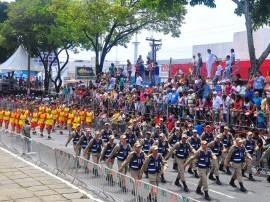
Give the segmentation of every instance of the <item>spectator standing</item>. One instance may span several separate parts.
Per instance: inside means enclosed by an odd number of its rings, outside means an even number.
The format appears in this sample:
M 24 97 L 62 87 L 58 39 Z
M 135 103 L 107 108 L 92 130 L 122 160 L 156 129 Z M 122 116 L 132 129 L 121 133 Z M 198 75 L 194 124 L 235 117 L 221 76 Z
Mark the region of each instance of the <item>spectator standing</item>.
M 193 55 L 192 64 L 193 62 L 193 68 L 192 75 L 195 76 L 196 76 L 198 64 L 198 60 L 197 62 L 196 57 L 197 56 Z
M 225 65 L 224 79 L 230 79 L 232 75 L 231 74 L 231 67 L 232 65 L 231 64 L 230 55 L 227 55 L 226 58 L 226 63 L 225 61 L 226 67 Z
M 26 137 L 28 137 L 24 139 L 25 148 L 27 149 L 26 152 L 27 153 L 29 153 L 31 150 L 30 143 L 31 141 L 27 138 L 31 138 L 30 134 L 31 128 L 30 123 L 29 125 L 29 120 L 25 120 L 25 124 L 22 129 L 22 135 Z
M 207 78 L 211 78 L 212 72 L 212 65 L 214 61 L 214 57 L 218 58 L 217 57 L 216 55 L 212 53 L 210 49 L 207 50 L 208 56 L 206 63 L 207 73 Z
M 262 97 L 263 88 L 265 79 L 262 75 L 260 71 L 258 71 L 257 70 L 256 75 L 254 79 L 254 90 L 259 92 L 259 96 Z
M 132 69 L 132 65 L 130 61 L 131 60 L 127 60 L 127 69 L 129 82 L 131 79 Z
M 155 62 L 154 65 L 155 65 L 154 70 L 155 84 L 156 86 L 158 84 L 159 70 L 159 66 L 157 62 Z
M 233 67 L 235 64 L 235 60 L 236 56 L 234 50 L 235 49 L 231 49 L 230 61 L 231 65 L 230 70 L 230 75 L 232 78 L 233 71 Z
M 214 82 L 218 82 L 219 78 L 222 74 L 223 68 L 222 70 L 222 66 L 221 66 L 219 61 L 216 61 L 217 68 L 214 79 L 213 80 Z
M 201 58 L 201 53 L 199 53 L 197 54 L 198 58 L 197 65 L 196 77 L 200 77 L 199 76 L 201 72 L 201 69 L 203 65 L 202 56 Z

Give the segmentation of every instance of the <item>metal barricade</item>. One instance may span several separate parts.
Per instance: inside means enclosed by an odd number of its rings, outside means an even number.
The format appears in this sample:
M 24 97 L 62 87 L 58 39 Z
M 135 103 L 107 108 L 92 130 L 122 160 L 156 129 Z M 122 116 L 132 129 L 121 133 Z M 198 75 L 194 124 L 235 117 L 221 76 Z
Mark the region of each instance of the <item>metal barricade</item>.
M 6 147 L 7 148 L 11 149 L 12 147 L 12 133 L 10 131 L 2 130 L 1 133 L 2 145 Z
M 73 177 L 73 182 L 76 177 L 76 170 L 79 165 L 79 163 L 76 159 L 76 156 L 73 155 L 69 153 L 62 151 L 58 149 L 55 149 L 55 153 L 57 166 L 57 173 L 55 174 L 61 173 L 65 175 L 66 174 Z
M 137 193 L 137 195 L 139 199 L 139 201 L 159 202 L 178 202 L 183 201 L 183 200 L 182 196 L 168 190 L 153 185 L 143 181 L 136 181 Z
M 47 145 L 43 144 L 40 143 L 39 146 L 40 150 L 39 151 L 39 166 L 47 166 L 47 169 L 51 169 L 50 168 L 54 171 L 53 172 L 57 169 L 57 165 L 55 153 L 55 149 Z
M 102 178 L 103 182 L 101 183 L 105 186 L 103 188 L 105 192 L 112 196 L 113 196 L 114 199 L 118 199 L 120 201 L 136 201 L 138 200 L 137 196 L 136 185 L 135 181 L 132 177 L 125 175 L 124 174 L 108 168 L 104 166 L 103 171 L 103 175 L 104 177 Z
M 27 139 L 24 138 L 27 138 L 23 136 L 18 134 L 11 134 L 11 148 L 15 151 L 20 154 L 23 154 L 24 152 L 24 146 L 27 144 L 24 142 L 27 142 Z

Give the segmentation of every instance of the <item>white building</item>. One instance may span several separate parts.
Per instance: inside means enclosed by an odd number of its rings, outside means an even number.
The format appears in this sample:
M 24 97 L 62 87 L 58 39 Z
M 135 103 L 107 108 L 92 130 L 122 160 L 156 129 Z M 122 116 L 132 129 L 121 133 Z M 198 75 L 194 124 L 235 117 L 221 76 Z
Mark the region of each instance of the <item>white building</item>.
M 239 59 L 243 61 L 248 60 L 249 60 L 249 56 L 247 40 L 247 36 L 246 32 L 236 32 L 233 37 L 233 41 L 231 42 L 225 42 L 212 44 L 194 45 L 192 49 L 192 53 L 193 55 L 197 55 L 197 53 L 201 53 L 202 57 L 204 61 L 207 59 L 207 49 L 211 49 L 212 53 L 214 53 L 217 57 L 221 59 L 225 59 L 226 55 L 230 55 L 230 50 L 233 48 L 235 51 L 236 55 L 236 59 Z M 270 29 L 268 28 L 264 28 L 266 29 L 261 29 L 253 33 L 254 43 L 256 54 L 258 58 L 270 43 Z M 268 56 L 268 59 L 270 59 L 270 56 Z

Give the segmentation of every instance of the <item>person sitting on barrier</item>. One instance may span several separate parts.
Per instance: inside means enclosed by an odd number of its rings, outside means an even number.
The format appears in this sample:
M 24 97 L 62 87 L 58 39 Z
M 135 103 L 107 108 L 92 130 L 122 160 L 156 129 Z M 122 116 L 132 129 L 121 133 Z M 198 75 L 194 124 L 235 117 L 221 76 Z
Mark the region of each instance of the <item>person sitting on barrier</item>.
M 231 162 L 233 163 L 232 166 L 234 169 L 235 170 L 233 175 L 229 184 L 233 187 L 237 187 L 234 182 L 237 179 L 239 183 L 240 187 L 240 191 L 244 192 L 248 191 L 244 188 L 243 184 L 242 175 L 243 162 L 245 161 L 245 157 L 246 157 L 251 160 L 252 160 L 252 158 L 245 148 L 246 147 L 242 145 L 242 139 L 240 138 L 236 138 L 236 140 L 235 145 L 231 146 L 224 162 L 224 166 L 226 167 L 230 164 L 228 163 Z
M 111 159 L 115 157 L 117 158 L 118 169 L 119 168 L 120 168 L 130 152 L 132 151 L 132 147 L 126 142 L 126 137 L 125 135 L 121 135 L 120 139 L 120 143 L 116 145 L 106 161 L 107 166 L 109 164 Z M 128 168 L 127 166 L 123 168 L 123 172 L 122 173 L 126 174 L 127 172 Z
M 197 159 L 197 164 L 200 178 L 196 192 L 197 193 L 202 195 L 201 187 L 203 187 L 203 188 L 205 195 L 205 199 L 209 201 L 211 200 L 211 199 L 208 194 L 208 190 L 207 175 L 208 174 L 211 163 L 210 159 L 215 160 L 216 160 L 216 157 L 214 153 L 208 148 L 207 147 L 207 143 L 206 141 L 202 141 L 201 144 L 201 148 L 197 150 L 197 152 L 192 157 L 187 160 L 183 166 L 185 168 L 189 163 L 195 159 Z
M 92 153 L 88 150 L 86 148 L 89 143 L 93 137 L 92 137 L 90 128 L 86 128 L 86 132 L 84 133 L 83 134 L 80 138 L 76 145 L 76 150 L 78 151 L 81 146 L 83 150 L 83 157 L 88 160 L 90 159 L 90 154 Z
M 214 162 L 213 160 L 213 165 L 210 171 L 209 178 L 211 180 L 216 180 L 216 184 L 221 185 L 221 183 L 219 177 L 219 169 L 218 167 L 221 160 L 222 154 L 225 150 L 225 148 L 222 142 L 221 141 L 221 135 L 217 135 L 215 139 L 209 143 L 208 144 L 208 148 L 212 150 L 212 151 L 216 156 L 217 158 Z M 212 175 L 215 174 L 216 176 L 216 178 Z
M 67 146 L 71 140 L 72 138 L 73 140 L 73 148 L 76 156 L 80 156 L 81 151 L 81 147 L 77 149 L 76 146 L 76 145 L 80 138 L 83 134 L 83 132 L 81 130 L 81 126 L 82 125 L 78 124 L 76 130 L 75 130 L 71 132 L 67 141 L 65 145 L 66 148 Z
M 128 129 L 125 133 L 127 139 L 127 143 L 130 144 L 130 145 L 132 148 L 137 140 L 137 137 L 135 135 L 132 131 L 132 126 L 128 126 Z
M 101 137 L 104 143 L 108 143 L 109 141 L 109 136 L 114 135 L 112 130 L 108 127 L 110 127 L 110 124 L 109 123 L 105 123 L 104 129 L 102 129 L 100 135 L 101 133 Z
M 189 142 L 187 142 L 187 135 L 184 133 L 181 138 L 181 141 L 175 143 L 171 150 L 170 151 L 167 155 L 165 159 L 168 160 L 171 154 L 173 154 L 175 151 L 174 159 L 178 166 L 178 173 L 177 177 L 175 181 L 175 185 L 181 187 L 181 185 L 179 182 L 180 178 L 183 184 L 185 193 L 186 192 L 189 192 L 189 190 L 185 182 L 184 172 L 184 168 L 183 166 L 184 164 L 187 160 L 191 152 L 194 153 L 196 152 Z
M 270 154 L 270 138 L 267 138 L 266 141 L 265 145 L 263 147 L 268 149 L 264 151 L 260 159 L 260 163 L 263 164 L 264 162 L 264 158 L 268 155 Z M 268 174 L 267 180 L 270 184 L 270 174 Z M 269 164 L 269 156 L 268 158 L 268 166 Z
M 157 186 L 159 185 L 160 175 L 165 173 L 167 169 L 167 164 L 166 160 L 162 157 L 162 155 L 158 153 L 158 146 L 154 145 L 151 148 L 151 153 L 145 160 L 140 170 L 140 173 L 138 178 L 139 180 L 142 178 L 142 174 L 143 174 L 146 169 L 149 173 L 148 176 L 149 183 L 155 186 Z M 149 193 L 149 197 L 150 201 L 156 201 L 157 199 L 156 193 L 152 192 L 153 191 L 151 188 L 151 193 Z M 151 200 L 153 196 L 154 200 Z
M 252 158 L 254 151 L 256 151 L 260 148 L 257 146 L 256 145 L 255 140 L 252 139 L 252 132 L 248 132 L 247 135 L 248 137 L 243 139 L 243 144 L 245 147 L 247 151 L 250 155 Z M 249 180 L 254 181 L 255 181 L 255 180 L 252 175 L 252 169 L 251 171 L 252 165 L 251 159 L 250 161 L 249 158 L 246 157 L 245 160 L 245 164 L 242 170 L 242 176 L 245 177 L 246 177 L 245 173 L 246 169 L 249 175 Z

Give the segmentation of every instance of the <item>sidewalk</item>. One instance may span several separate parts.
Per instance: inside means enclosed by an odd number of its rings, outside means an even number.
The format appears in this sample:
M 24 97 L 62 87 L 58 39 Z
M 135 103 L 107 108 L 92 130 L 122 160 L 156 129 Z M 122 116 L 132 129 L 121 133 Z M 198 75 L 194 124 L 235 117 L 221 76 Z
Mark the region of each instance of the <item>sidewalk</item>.
M 88 198 L 79 191 L 65 183 L 34 167 L 6 152 L 0 149 L 0 201 L 2 202 L 6 201 L 27 202 L 38 202 L 42 201 L 47 202 L 53 201 L 54 202 L 62 201 L 79 202 L 94 202 L 94 200 L 84 198 Z

